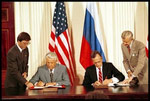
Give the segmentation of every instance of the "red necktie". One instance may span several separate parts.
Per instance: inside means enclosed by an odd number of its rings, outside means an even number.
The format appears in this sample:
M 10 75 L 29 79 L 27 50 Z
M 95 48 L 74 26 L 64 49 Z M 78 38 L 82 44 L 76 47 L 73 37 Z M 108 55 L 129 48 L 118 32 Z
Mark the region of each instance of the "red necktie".
M 100 67 L 99 69 L 99 80 L 101 84 L 102 82 L 102 73 Z
M 130 46 L 128 45 L 127 47 L 130 54 Z

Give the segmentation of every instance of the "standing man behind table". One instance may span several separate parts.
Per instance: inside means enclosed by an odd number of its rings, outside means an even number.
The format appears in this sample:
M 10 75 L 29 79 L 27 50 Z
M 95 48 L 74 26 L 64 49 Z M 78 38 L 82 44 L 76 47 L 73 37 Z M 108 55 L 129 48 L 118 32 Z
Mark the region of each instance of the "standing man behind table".
M 31 39 L 29 34 L 25 32 L 21 32 L 18 36 L 17 38 L 17 42 L 16 45 L 15 45 L 8 51 L 7 58 L 7 68 L 5 84 L 5 88 L 15 88 L 16 86 L 17 90 L 19 88 L 26 88 L 27 85 L 27 87 L 31 87 L 34 85 L 26 80 L 26 79 L 28 75 L 28 60 L 29 54 L 27 45 L 29 45 L 29 42 Z
M 123 63 L 126 71 L 128 75 L 128 79 L 125 80 L 124 83 L 128 83 L 135 77 L 137 77 L 139 81 L 140 84 L 148 84 L 148 59 L 146 55 L 145 46 L 143 43 L 134 39 L 133 40 L 133 36 L 132 32 L 127 30 L 128 31 L 124 31 L 121 36 L 122 38 L 123 43 L 121 45 L 123 56 Z

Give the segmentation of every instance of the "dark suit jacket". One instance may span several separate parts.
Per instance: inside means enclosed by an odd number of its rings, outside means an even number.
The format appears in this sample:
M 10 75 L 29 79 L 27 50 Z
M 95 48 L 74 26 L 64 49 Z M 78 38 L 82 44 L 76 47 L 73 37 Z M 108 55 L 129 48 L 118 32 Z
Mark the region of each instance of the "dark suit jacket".
M 123 81 L 125 78 L 123 74 L 114 67 L 112 63 L 109 63 L 103 62 L 102 73 L 103 71 L 103 81 L 105 78 L 109 79 L 113 77 L 113 76 L 117 78 L 118 78 L 119 81 Z M 91 65 L 93 66 L 89 66 L 86 70 L 83 82 L 83 85 L 90 85 L 96 81 L 97 81 L 97 78 L 96 69 L 95 65 Z
M 18 45 L 15 45 L 8 51 L 7 58 L 7 69 L 5 83 L 5 88 L 12 87 L 23 87 L 24 85 L 27 80 L 22 76 L 22 73 L 26 72 L 27 74 L 28 72 L 28 57 L 29 55 L 28 48 L 25 49 L 21 52 L 23 53 L 22 55 L 17 46 Z

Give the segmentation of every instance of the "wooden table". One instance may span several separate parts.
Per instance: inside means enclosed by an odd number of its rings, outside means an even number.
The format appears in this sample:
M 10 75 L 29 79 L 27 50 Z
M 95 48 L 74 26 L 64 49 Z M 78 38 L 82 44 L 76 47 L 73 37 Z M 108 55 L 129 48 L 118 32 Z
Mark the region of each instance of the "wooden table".
M 17 89 L 6 89 L 2 88 L 2 98 L 3 100 L 14 99 L 85 99 L 86 94 L 91 91 L 98 90 L 102 90 L 104 94 L 109 96 L 110 99 L 118 99 L 116 100 L 125 99 L 137 99 L 148 100 L 148 85 L 140 85 L 133 87 L 128 86 L 126 87 L 110 87 L 106 88 L 96 89 L 91 86 L 87 86 L 87 87 L 80 85 L 76 85 L 74 86 L 68 86 L 64 89 L 58 89 L 58 91 L 54 91 L 44 92 L 43 89 L 39 90 L 33 90 L 25 89 L 27 90 Z M 47 89 L 46 87 L 45 89 Z

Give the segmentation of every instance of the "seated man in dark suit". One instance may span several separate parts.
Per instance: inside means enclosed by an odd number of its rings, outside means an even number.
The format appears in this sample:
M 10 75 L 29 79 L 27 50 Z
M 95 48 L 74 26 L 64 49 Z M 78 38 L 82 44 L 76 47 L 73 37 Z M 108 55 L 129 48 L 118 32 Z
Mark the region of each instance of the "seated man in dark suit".
M 110 83 L 116 83 L 124 80 L 125 78 L 125 77 L 121 72 L 117 70 L 118 69 L 114 67 L 112 63 L 104 62 L 102 62 L 102 58 L 101 54 L 97 51 L 93 51 L 91 55 L 92 60 L 94 64 L 94 65 L 88 67 L 86 70 L 83 82 L 83 85 L 86 85 L 84 86 L 89 85 L 98 86 L 103 84 L 104 85 L 108 85 Z
M 60 85 L 70 85 L 70 82 L 67 71 L 65 66 L 62 65 L 57 63 L 58 60 L 57 57 L 56 53 L 52 52 L 49 52 L 46 56 L 46 64 L 38 68 L 38 70 L 32 78 L 31 78 L 30 82 L 38 86 L 44 86 L 53 85 L 51 86 Z

